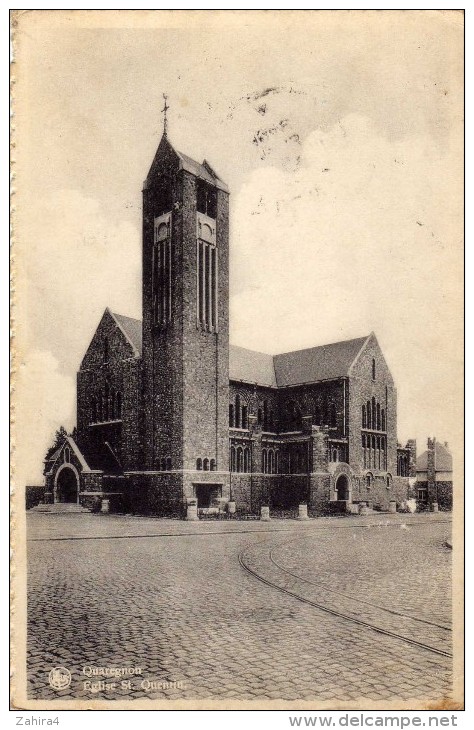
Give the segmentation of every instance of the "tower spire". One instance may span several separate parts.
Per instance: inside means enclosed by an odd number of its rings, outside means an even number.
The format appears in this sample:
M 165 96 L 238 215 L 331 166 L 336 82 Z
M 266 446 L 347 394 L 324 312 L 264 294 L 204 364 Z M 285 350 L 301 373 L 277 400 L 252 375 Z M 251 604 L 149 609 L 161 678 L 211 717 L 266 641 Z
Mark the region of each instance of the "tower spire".
M 163 93 L 164 102 L 164 106 L 162 110 L 161 110 L 164 115 L 163 129 L 163 133 L 164 137 L 167 137 L 168 122 L 167 117 L 167 112 L 169 108 L 167 101 L 168 97 L 167 94 Z

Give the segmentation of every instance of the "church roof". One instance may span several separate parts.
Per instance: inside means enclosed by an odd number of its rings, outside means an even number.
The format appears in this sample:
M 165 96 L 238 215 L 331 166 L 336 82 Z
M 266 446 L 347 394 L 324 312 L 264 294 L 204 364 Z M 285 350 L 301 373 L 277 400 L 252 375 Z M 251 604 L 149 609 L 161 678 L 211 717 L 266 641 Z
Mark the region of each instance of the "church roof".
M 137 354 L 141 356 L 142 350 L 142 321 L 112 312 L 112 314 L 127 338 L 137 352 Z
M 351 366 L 368 338 L 364 337 L 272 356 L 268 354 L 233 345 L 230 346 L 229 357 L 229 379 L 269 387 L 285 387 L 334 379 L 347 376 Z M 142 353 L 142 321 L 115 313 L 111 313 L 139 355 Z
M 452 471 L 452 456 L 447 447 L 436 441 L 435 446 L 435 471 L 440 472 L 440 471 L 447 472 Z M 416 472 L 425 472 L 427 469 L 428 451 L 425 451 L 418 456 L 416 464 Z
M 311 383 L 348 376 L 350 368 L 367 340 L 368 336 L 364 337 L 286 353 L 273 356 L 235 346 L 230 346 L 229 376 L 231 380 L 236 380 L 273 387 L 285 387 Z
M 180 165 L 181 169 L 184 169 L 192 174 L 225 191 L 225 192 L 229 192 L 227 185 L 221 180 L 205 159 L 202 164 L 194 160 L 187 155 L 176 150 L 175 150 L 180 160 Z
M 229 352 L 229 376 L 230 380 L 243 381 L 249 383 L 256 383 L 262 386 L 277 387 L 274 365 L 274 360 L 273 356 L 263 353 L 250 350 L 239 346 L 231 345 Z
M 167 136 L 163 135 L 146 179 L 144 184 L 145 190 L 155 171 L 159 166 L 162 155 L 165 155 L 167 151 L 171 150 L 178 159 L 179 170 L 184 170 L 204 180 L 210 184 L 228 193 L 230 192 L 227 186 L 205 159 L 201 164 L 184 153 L 177 151 L 170 142 Z
M 326 380 L 331 380 L 347 376 L 350 368 L 368 338 L 364 337 L 306 349 L 275 355 L 273 359 L 276 379 L 278 387 L 283 387 L 316 382 Z

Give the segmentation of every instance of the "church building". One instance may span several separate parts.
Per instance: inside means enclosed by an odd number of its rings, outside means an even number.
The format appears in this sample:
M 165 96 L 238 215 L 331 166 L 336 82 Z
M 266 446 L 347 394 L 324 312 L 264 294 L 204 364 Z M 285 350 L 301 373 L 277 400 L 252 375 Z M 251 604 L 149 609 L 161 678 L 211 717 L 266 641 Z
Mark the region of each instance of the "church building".
M 229 189 L 206 160 L 201 164 L 173 149 L 165 130 L 143 188 L 142 321 L 106 309 L 77 372 L 77 427 L 74 438 L 68 435 L 45 463 L 46 501 L 72 502 L 94 510 L 105 504 L 114 510 L 147 514 L 185 516 L 188 505 L 195 504 L 202 513 L 210 511 L 258 513 L 263 505 L 275 511 L 293 509 L 303 502 L 313 514 L 358 510 L 360 503 L 383 510 L 406 499 L 416 460 L 416 443 L 411 440 L 404 449 L 397 444 L 397 398 L 394 382 L 374 332 L 352 340 L 272 356 L 229 344 Z

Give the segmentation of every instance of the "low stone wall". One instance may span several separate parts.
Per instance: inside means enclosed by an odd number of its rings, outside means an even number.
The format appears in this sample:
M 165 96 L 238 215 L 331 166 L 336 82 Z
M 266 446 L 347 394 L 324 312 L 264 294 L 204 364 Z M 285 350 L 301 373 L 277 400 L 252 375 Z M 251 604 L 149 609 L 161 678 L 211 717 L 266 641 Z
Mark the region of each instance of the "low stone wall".
M 44 502 L 46 490 L 46 485 L 32 485 L 25 487 L 25 505 L 27 510 L 39 504 Z
M 183 495 L 183 489 L 182 474 L 162 472 L 153 474 L 131 474 L 127 475 L 126 487 L 124 495 L 124 501 L 132 514 L 147 514 L 161 516 L 184 517 L 186 508 L 185 499 Z
M 272 511 L 285 510 L 297 510 L 300 503 L 308 503 L 310 494 L 308 475 L 280 475 L 231 473 L 231 496 L 236 503 L 237 512 L 247 512 L 258 515 L 262 506 L 269 506 Z

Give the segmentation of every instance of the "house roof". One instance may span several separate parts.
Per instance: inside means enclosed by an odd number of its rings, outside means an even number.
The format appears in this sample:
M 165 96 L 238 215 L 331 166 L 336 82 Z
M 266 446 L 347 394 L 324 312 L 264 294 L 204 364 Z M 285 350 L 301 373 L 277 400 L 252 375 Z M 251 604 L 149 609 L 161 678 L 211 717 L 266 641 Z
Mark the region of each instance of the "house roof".
M 435 446 L 435 472 L 447 472 L 452 471 L 452 456 L 447 447 L 441 443 L 436 441 Z M 425 451 L 418 456 L 416 464 L 416 472 L 425 472 L 427 469 L 428 451 Z
M 331 380 L 347 376 L 350 368 L 368 338 L 364 337 L 282 354 L 273 357 L 276 379 L 278 387 L 284 387 L 293 385 L 311 383 L 326 380 Z
M 268 354 L 233 345 L 230 346 L 229 359 L 229 379 L 269 387 L 284 387 L 334 379 L 347 376 L 351 366 L 368 338 L 364 337 L 291 352 L 273 356 Z M 115 313 L 112 313 L 125 335 L 140 356 L 142 352 L 142 321 Z

